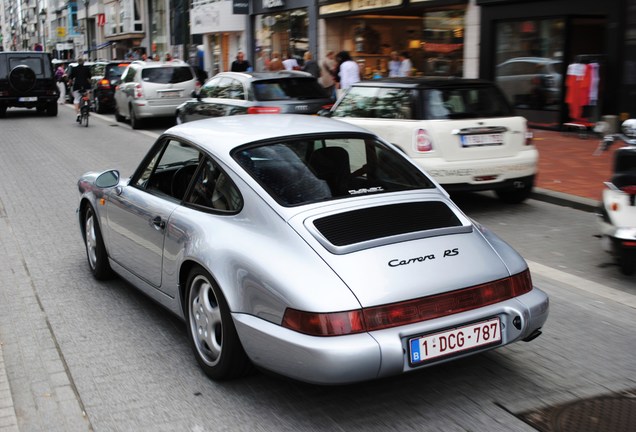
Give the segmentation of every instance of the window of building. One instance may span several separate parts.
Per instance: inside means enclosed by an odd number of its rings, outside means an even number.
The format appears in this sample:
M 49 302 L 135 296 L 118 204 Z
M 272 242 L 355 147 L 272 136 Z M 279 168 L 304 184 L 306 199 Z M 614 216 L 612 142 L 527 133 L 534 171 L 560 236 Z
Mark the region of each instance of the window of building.
M 255 18 L 255 31 L 256 49 L 258 56 L 255 66 L 257 71 L 266 69 L 268 61 L 270 60 L 273 53 L 279 53 L 284 58 L 289 54 L 300 62 L 301 64 L 304 52 L 309 49 L 308 37 L 309 17 L 306 9 L 302 8 L 289 11 L 258 15 Z

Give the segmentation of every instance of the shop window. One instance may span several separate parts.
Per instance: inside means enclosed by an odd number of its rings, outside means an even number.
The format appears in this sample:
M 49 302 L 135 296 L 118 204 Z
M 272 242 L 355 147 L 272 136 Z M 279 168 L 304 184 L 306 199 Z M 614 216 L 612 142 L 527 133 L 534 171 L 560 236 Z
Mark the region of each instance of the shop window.
M 259 15 L 255 19 L 255 27 L 256 49 L 258 56 L 255 62 L 256 71 L 266 70 L 270 59 L 273 53 L 278 53 L 282 54 L 283 58 L 288 54 L 297 59 L 301 65 L 304 52 L 309 49 L 308 36 L 308 15 L 307 10 L 303 8 L 290 11 Z
M 504 93 L 509 102 L 519 110 L 540 111 L 550 111 L 559 112 L 562 100 L 563 63 L 564 21 L 560 19 L 539 19 L 535 20 L 511 21 L 498 23 L 496 29 L 496 51 L 495 80 Z M 532 120 L 533 116 L 540 117 L 531 113 L 521 112 Z

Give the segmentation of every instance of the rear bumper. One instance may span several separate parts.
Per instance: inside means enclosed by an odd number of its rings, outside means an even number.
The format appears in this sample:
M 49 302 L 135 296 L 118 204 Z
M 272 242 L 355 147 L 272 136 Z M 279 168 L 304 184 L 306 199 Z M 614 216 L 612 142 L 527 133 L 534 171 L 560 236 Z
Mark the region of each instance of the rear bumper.
M 55 95 L 35 96 L 31 96 L 17 97 L 13 96 L 5 97 L 0 97 L 0 105 L 8 107 L 15 107 L 32 108 L 46 105 L 50 103 L 57 103 L 58 97 L 59 99 L 59 94 L 53 94 Z M 36 100 L 29 100 L 23 99 L 27 97 L 36 98 Z
M 449 192 L 472 192 L 490 190 L 522 189 L 526 186 L 534 185 L 535 176 L 528 176 L 526 177 L 512 178 L 493 183 L 464 183 L 442 184 L 445 190 Z
M 318 337 L 298 333 L 252 315 L 235 313 L 233 318 L 243 346 L 249 357 L 256 365 L 297 380 L 318 384 L 343 384 L 374 379 L 414 371 L 424 367 L 442 363 L 533 337 L 548 318 L 549 302 L 547 295 L 536 287 L 530 293 L 497 304 L 436 319 L 403 326 L 366 333 L 342 336 Z M 488 346 L 414 367 L 409 364 L 408 345 L 411 338 L 490 319 L 498 317 L 501 323 L 502 339 L 500 344 Z

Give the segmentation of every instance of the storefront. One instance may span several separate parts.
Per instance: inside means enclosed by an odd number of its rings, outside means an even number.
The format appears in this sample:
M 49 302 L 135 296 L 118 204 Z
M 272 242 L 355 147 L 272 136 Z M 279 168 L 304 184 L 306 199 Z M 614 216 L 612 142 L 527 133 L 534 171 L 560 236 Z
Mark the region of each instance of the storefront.
M 622 98 L 623 89 L 630 89 L 634 95 L 633 71 L 631 87 L 627 85 L 630 78 L 628 64 L 634 65 L 634 59 L 625 59 L 626 47 L 625 2 L 618 0 L 579 0 L 575 2 L 568 0 L 476 0 L 476 4 L 481 6 L 481 56 L 479 76 L 497 81 L 520 114 L 526 117 L 532 126 L 554 129 L 561 129 L 564 123 L 573 122 L 590 125 L 608 115 L 635 115 L 633 98 Z
M 275 54 L 284 58 L 288 56 L 295 58 L 301 65 L 304 52 L 309 51 L 315 55 L 317 48 L 317 19 L 314 0 L 263 0 L 252 3 L 251 30 L 254 43 L 252 50 L 255 60 L 254 65 L 256 71 L 266 70 L 269 62 Z
M 247 8 L 236 9 L 237 2 L 230 0 L 193 0 L 190 12 L 190 31 L 192 35 L 202 36 L 202 43 L 198 49 L 202 54 L 202 60 L 197 66 L 201 67 L 210 76 L 223 71 L 228 71 L 238 51 L 249 51 L 246 41 Z M 248 53 L 247 60 L 252 63 L 252 57 Z
M 321 41 L 322 52 L 347 50 L 360 65 L 365 79 L 380 75 L 387 76 L 391 52 L 406 52 L 410 57 L 413 67 L 413 74 L 417 76 L 466 76 L 465 61 L 468 54 L 476 52 L 476 48 L 470 48 L 465 45 L 467 28 L 472 24 L 467 14 L 469 7 L 469 0 L 319 0 L 319 17 L 324 21 L 324 37 Z M 476 38 L 472 38 L 476 47 Z

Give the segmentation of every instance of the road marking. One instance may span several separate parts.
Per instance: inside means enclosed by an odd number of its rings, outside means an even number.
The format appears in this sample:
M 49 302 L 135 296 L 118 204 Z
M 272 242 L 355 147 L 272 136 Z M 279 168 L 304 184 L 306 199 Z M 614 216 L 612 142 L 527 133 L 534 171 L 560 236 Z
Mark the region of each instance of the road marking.
M 636 309 L 636 296 L 632 294 L 616 289 L 605 286 L 600 284 L 559 270 L 534 262 L 526 260 L 532 273 L 536 273 L 551 279 L 590 293 L 603 297 L 609 300 L 615 301 L 630 307 Z

